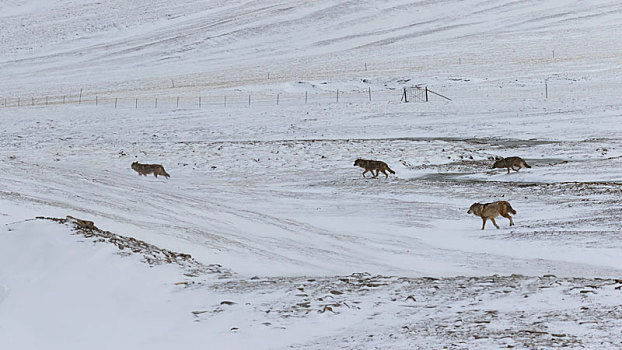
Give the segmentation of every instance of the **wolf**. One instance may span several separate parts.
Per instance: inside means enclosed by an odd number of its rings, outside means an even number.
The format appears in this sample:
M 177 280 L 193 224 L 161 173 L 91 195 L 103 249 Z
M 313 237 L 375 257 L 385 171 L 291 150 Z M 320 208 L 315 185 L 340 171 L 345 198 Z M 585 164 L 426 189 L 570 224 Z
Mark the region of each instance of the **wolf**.
M 132 169 L 139 173 L 139 175 L 145 175 L 152 173 L 157 178 L 158 175 L 163 175 L 168 179 L 170 175 L 166 172 L 163 166 L 159 164 L 142 164 L 134 161 L 131 165 Z
M 481 217 L 483 221 L 482 228 L 480 229 L 484 230 L 487 219 L 490 219 L 495 227 L 499 230 L 499 226 L 495 223 L 495 218 L 500 215 L 510 220 L 510 226 L 514 225 L 513 219 L 508 213 L 516 214 L 517 212 L 513 209 L 508 201 L 497 201 L 495 202 L 482 204 L 480 203 L 473 203 L 470 207 L 467 213 L 476 215 Z
M 492 169 L 497 168 L 507 168 L 507 172 L 509 175 L 510 171 L 510 168 L 518 172 L 521 167 L 523 166 L 527 168 L 531 168 L 531 166 L 526 163 L 522 158 L 518 157 L 507 157 L 509 158 L 505 158 L 497 159 L 495 162 L 492 167 Z M 517 169 L 514 168 L 517 167 Z
M 374 160 L 356 159 L 353 166 L 358 166 L 365 169 L 365 170 L 362 174 L 364 178 L 367 172 L 371 172 L 375 179 L 381 171 L 385 176 L 385 178 L 388 178 L 386 171 L 390 172 L 392 175 L 396 173 L 391 169 L 389 167 L 385 162 Z M 374 170 L 377 172 L 374 174 Z

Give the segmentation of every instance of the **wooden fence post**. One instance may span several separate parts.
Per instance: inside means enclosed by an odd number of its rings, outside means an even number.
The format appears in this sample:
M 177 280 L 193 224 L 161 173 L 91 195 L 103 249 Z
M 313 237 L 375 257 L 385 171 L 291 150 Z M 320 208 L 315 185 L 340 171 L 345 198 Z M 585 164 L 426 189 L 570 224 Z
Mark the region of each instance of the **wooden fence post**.
M 21 105 L 21 99 L 22 98 L 18 97 L 18 107 L 22 106 Z
M 428 102 L 428 89 L 426 85 L 425 90 L 425 101 Z
M 118 98 L 115 98 L 115 110 L 117 107 Z
M 137 110 L 138 102 L 138 98 L 136 98 L 135 101 L 135 107 Z
M 83 89 L 81 87 L 79 97 L 79 104 L 81 104 L 82 93 Z
M 179 108 L 179 96 L 177 96 L 176 101 L 176 108 Z
M 200 95 L 198 98 L 198 105 L 200 109 L 202 105 L 201 97 Z
M 370 103 L 372 99 L 371 96 L 371 89 L 369 86 L 368 91 L 369 99 Z
M 154 104 L 154 108 L 157 108 L 158 100 L 156 96 Z
M 249 107 L 251 104 L 251 96 L 249 93 L 248 102 Z
M 65 104 L 66 96 L 63 96 L 63 104 Z
M 305 90 L 305 104 L 307 104 L 308 94 L 307 90 L 306 92 Z
M 545 79 L 545 98 L 549 99 L 548 98 L 548 83 Z
M 337 89 L 336 100 L 336 102 L 339 102 L 339 89 Z
M 277 94 L 277 98 L 276 102 L 278 102 L 275 104 L 279 105 L 279 94 Z
M 225 94 L 224 99 L 224 107 L 228 106 L 227 105 L 227 97 Z
M 97 107 L 98 105 L 98 97 L 96 94 L 96 96 L 95 103 Z
M 32 106 L 34 106 L 34 97 L 32 97 Z

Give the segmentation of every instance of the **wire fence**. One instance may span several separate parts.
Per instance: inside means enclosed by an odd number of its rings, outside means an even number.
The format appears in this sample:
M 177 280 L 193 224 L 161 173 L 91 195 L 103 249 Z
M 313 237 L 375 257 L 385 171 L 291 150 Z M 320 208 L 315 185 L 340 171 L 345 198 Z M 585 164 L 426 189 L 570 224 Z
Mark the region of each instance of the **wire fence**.
M 336 103 L 353 103 L 357 104 L 375 102 L 400 102 L 402 95 L 402 90 L 398 89 L 373 90 L 369 88 L 365 90 L 355 90 L 349 91 L 337 90 L 333 92 L 325 91 L 277 92 L 273 93 L 259 92 L 237 92 L 229 94 L 199 94 L 193 95 L 187 92 L 177 95 L 131 96 L 116 96 L 106 93 L 101 95 L 93 94 L 88 94 L 83 91 L 72 94 L 60 95 L 17 97 L 0 97 L 0 105 L 4 108 L 12 108 L 42 106 L 73 105 L 85 105 L 115 108 L 135 108 L 196 109 L 212 107 L 238 107 L 294 105 Z M 423 98 L 412 102 L 426 102 Z
M 132 96 L 126 93 L 115 96 L 115 92 L 89 93 L 83 89 L 71 94 L 40 96 L 0 96 L 0 108 L 14 108 L 40 106 L 83 105 L 112 108 L 157 109 L 197 109 L 213 107 L 296 106 L 311 104 L 322 104 L 339 103 L 350 104 L 381 103 L 413 103 L 461 101 L 461 103 L 471 103 L 531 101 L 540 102 L 546 100 L 562 102 L 589 98 L 594 103 L 610 103 L 618 98 L 619 88 L 615 83 L 584 81 L 533 81 L 525 83 L 514 81 L 500 81 L 471 84 L 465 81 L 461 83 L 444 84 L 434 89 L 443 93 L 436 92 L 423 85 L 396 88 L 348 90 L 274 91 L 234 91 L 216 94 L 207 92 L 201 93 L 191 90 L 170 90 L 160 94 L 136 91 L 136 95 Z
M 41 106 L 70 105 L 86 105 L 116 108 L 157 108 L 180 109 L 217 107 L 268 106 L 312 104 L 317 103 L 359 103 L 400 101 L 400 90 L 388 90 L 374 91 L 370 88 L 366 90 L 348 91 L 335 90 L 335 92 L 319 91 L 310 92 L 306 91 L 295 93 L 290 92 L 268 93 L 249 93 L 239 92 L 228 94 L 202 94 L 192 95 L 188 93 L 177 95 L 161 95 L 149 96 L 143 95 L 134 97 L 124 96 L 114 96 L 110 94 L 87 94 L 82 91 L 73 94 L 61 95 L 17 97 L 0 97 L 0 103 L 2 108 L 11 108 Z

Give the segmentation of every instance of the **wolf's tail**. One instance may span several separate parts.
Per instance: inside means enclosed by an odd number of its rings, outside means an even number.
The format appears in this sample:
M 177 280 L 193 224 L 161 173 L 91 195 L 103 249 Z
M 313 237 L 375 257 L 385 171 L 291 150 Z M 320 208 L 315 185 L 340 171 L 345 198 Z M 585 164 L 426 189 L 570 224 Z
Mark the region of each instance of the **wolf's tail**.
M 511 213 L 515 215 L 517 214 L 516 210 L 514 210 L 511 206 L 509 202 L 508 203 L 507 205 L 509 206 L 507 208 L 509 213 Z
M 168 179 L 171 176 L 165 171 L 164 167 L 158 167 L 160 168 L 155 170 L 157 171 L 154 171 L 154 175 L 156 172 L 159 173 L 159 175 L 162 175 Z
M 531 168 L 530 164 L 529 166 L 523 159 L 523 164 L 524 164 L 526 168 Z
M 394 171 L 387 166 L 387 170 L 392 174 L 395 174 L 395 171 Z

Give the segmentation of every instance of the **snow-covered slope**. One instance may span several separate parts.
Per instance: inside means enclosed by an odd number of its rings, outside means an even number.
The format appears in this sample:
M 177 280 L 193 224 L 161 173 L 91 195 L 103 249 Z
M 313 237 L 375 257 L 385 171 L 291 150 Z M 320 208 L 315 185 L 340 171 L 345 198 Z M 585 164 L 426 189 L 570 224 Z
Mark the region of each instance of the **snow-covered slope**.
M 264 80 L 269 72 L 273 79 L 286 80 L 346 77 L 360 77 L 367 63 L 368 75 L 413 75 L 425 79 L 439 75 L 472 75 L 474 67 L 485 72 L 482 77 L 541 77 L 547 74 L 595 71 L 603 61 L 619 63 L 621 4 L 606 0 L 586 1 L 415 1 L 409 0 L 363 1 L 326 0 L 318 1 L 131 1 L 51 1 L 42 6 L 36 1 L 5 1 L 8 10 L 2 15 L 3 29 L 0 35 L 1 65 L 8 94 L 40 92 L 49 94 L 82 88 L 101 91 L 116 90 L 120 88 L 157 90 L 170 87 L 170 79 L 201 89 L 228 86 L 241 86 Z M 558 64 L 554 69 L 549 65 L 554 57 Z M 613 64 L 608 64 L 609 69 L 620 70 Z
M 3 174 L 0 190 L 0 339 L 0 348 L 163 348 L 193 346 L 211 341 L 221 348 L 377 348 L 613 346 L 620 331 L 618 299 L 621 268 L 622 95 L 622 4 L 610 1 L 272 1 L 0 1 L 0 168 Z M 71 225 L 32 219 L 38 216 L 64 218 L 69 215 L 94 222 L 99 228 L 189 255 L 205 266 L 222 266 L 223 275 L 189 273 L 182 267 L 150 266 L 134 254 L 118 254 L 118 248 L 73 235 Z M 514 227 L 501 217 L 499 230 L 466 213 L 470 203 L 509 200 L 517 211 Z M 397 172 L 389 178 L 361 178 L 362 169 L 352 166 L 356 158 L 381 159 Z M 429 103 L 400 103 L 402 87 L 426 86 L 452 100 L 430 93 Z M 489 167 L 496 156 L 521 156 L 533 167 L 510 173 Z M 129 167 L 132 162 L 163 163 L 171 179 L 139 176 Z

